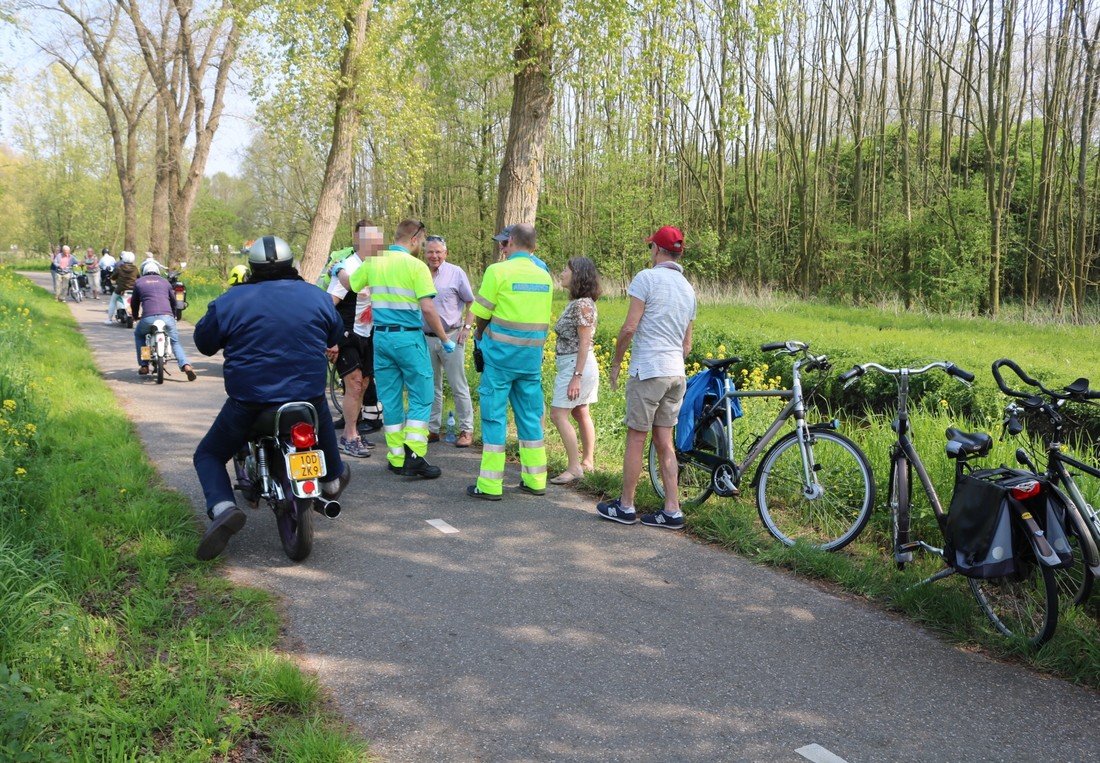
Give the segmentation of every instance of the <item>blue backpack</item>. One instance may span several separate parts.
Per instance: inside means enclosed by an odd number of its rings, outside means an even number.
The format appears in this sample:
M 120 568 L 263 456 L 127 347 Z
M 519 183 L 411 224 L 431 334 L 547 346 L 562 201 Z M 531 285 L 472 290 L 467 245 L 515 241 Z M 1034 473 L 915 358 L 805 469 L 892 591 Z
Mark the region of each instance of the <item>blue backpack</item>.
M 679 416 L 675 434 L 675 447 L 682 452 L 693 449 L 694 431 L 696 422 L 701 415 L 706 404 L 711 403 L 725 395 L 725 374 L 708 368 L 701 371 L 687 380 L 685 393 Z M 733 419 L 740 418 L 743 414 L 742 407 L 739 398 L 733 397 L 730 401 Z

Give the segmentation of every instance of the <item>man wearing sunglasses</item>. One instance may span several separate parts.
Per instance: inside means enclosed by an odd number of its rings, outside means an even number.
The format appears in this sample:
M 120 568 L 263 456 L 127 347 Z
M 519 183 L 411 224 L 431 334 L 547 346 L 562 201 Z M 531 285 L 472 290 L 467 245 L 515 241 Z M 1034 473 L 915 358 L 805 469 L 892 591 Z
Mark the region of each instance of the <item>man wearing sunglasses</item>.
M 425 225 L 418 220 L 403 220 L 396 228 L 393 244 L 373 257 L 367 257 L 362 266 L 349 276 L 338 262 L 333 272 L 350 292 L 357 293 L 370 286 L 374 327 L 374 369 L 379 398 L 383 406 L 383 419 L 389 470 L 400 475 L 431 479 L 441 476 L 441 470 L 425 461 L 429 432 L 428 421 L 434 396 L 434 380 L 423 325 L 441 337 L 447 334 L 432 300 L 436 292 L 428 266 L 417 257 L 424 241 Z M 445 352 L 452 353 L 457 345 L 449 339 L 442 344 Z
M 503 261 L 509 258 L 510 255 L 507 246 L 515 225 L 509 225 L 504 227 L 501 231 L 492 238 L 497 242 L 498 250 L 498 260 Z M 532 253 L 528 253 L 530 260 L 549 274 L 549 266 L 543 260 Z
M 434 398 L 429 425 L 429 442 L 439 441 L 443 418 L 443 379 L 444 373 L 453 392 L 458 431 L 454 447 L 465 448 L 472 444 L 473 408 L 465 367 L 465 352 L 466 340 L 472 328 L 471 307 L 474 297 L 468 277 L 462 268 L 447 261 L 447 246 L 443 236 L 431 235 L 426 238 L 425 257 L 433 278 L 436 291 L 433 301 L 447 333 L 442 336 L 438 335 L 425 323 L 424 328 L 434 375 Z M 446 353 L 442 343 L 450 339 L 456 343 L 458 352 Z
M 476 317 L 476 332 L 485 361 L 479 387 L 483 448 L 480 470 L 476 484 L 468 486 L 467 495 L 484 500 L 498 501 L 502 499 L 506 458 L 507 408 L 511 403 L 518 435 L 521 470 L 520 490 L 533 495 L 545 495 L 547 465 L 542 420 L 545 402 L 541 377 L 543 350 L 549 329 L 553 295 L 553 283 L 549 273 L 535 263 L 532 253 L 537 243 L 535 228 L 528 224 L 513 225 L 505 249 L 507 258 L 486 268 L 472 311 Z

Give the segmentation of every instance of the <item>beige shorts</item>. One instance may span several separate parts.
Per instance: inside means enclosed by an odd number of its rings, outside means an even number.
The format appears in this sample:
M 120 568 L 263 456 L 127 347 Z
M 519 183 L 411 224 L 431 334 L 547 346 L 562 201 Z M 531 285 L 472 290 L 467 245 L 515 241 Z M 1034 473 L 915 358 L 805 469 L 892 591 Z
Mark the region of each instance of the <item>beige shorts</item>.
M 653 426 L 672 427 L 676 425 L 685 391 L 685 377 L 655 377 L 642 380 L 632 376 L 626 382 L 626 413 L 625 422 L 628 427 L 637 431 L 650 432 Z

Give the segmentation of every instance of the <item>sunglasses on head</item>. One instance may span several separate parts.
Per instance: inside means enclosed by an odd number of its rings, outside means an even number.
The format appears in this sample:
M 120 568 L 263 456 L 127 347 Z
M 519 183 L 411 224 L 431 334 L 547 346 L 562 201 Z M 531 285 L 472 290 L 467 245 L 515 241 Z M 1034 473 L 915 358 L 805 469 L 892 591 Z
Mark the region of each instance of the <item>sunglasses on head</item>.
M 444 237 L 437 235 L 430 235 L 426 237 L 426 242 L 437 242 L 446 245 Z

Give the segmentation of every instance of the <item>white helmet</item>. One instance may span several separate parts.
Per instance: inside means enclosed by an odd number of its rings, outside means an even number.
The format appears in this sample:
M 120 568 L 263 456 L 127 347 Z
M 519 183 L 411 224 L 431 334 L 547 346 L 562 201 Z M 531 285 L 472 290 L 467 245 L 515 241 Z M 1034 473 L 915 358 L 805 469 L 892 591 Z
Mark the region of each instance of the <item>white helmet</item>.
M 157 263 L 151 260 L 146 260 L 141 267 L 141 275 L 160 274 L 160 269 Z
M 279 237 L 267 235 L 255 240 L 251 247 L 247 251 L 249 264 L 252 271 L 279 268 L 290 268 L 293 264 L 293 255 L 289 244 Z
M 129 263 L 131 264 L 135 262 L 135 256 L 133 252 L 127 251 L 121 251 L 120 258 L 123 263 Z

